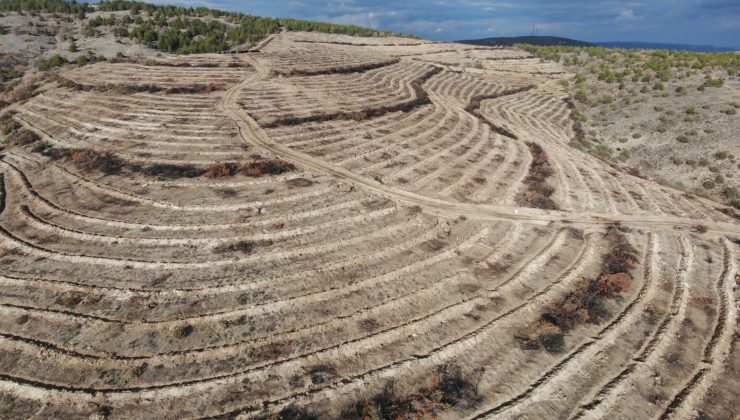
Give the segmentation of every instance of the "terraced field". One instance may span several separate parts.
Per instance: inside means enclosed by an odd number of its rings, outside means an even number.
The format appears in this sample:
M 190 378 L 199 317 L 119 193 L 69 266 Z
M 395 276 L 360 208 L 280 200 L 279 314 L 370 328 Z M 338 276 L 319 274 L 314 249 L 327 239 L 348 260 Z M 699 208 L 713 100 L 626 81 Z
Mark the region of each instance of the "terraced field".
M 4 150 L 0 162 L 0 412 L 6 418 L 309 418 L 694 418 L 737 418 L 737 292 L 740 227 L 736 211 L 622 172 L 567 145 L 574 134 L 567 98 L 554 78 L 558 68 L 538 68 L 536 60 L 521 51 L 412 40 L 293 33 L 272 35 L 251 52 L 187 57 L 165 62 L 99 64 L 66 71 L 40 95 L 15 107 L 11 119 L 40 140 Z M 467 73 L 454 64 L 473 55 L 485 65 Z

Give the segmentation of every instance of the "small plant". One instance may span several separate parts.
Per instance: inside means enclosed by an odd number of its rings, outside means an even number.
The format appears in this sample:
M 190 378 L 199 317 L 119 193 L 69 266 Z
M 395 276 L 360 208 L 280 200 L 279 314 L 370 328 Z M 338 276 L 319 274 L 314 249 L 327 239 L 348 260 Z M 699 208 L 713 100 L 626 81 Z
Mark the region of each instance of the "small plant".
M 707 226 L 699 224 L 693 226 L 693 230 L 698 233 L 702 234 L 707 232 L 708 230 Z
M 135 367 L 131 372 L 132 376 L 136 378 L 137 378 L 143 375 L 144 373 L 148 368 L 148 363 L 144 362 L 144 363 Z
M 633 133 L 632 138 L 634 139 L 638 139 L 642 137 L 642 134 L 640 133 Z
M 40 71 L 44 71 L 49 70 L 56 67 L 59 67 L 67 63 L 66 59 L 59 55 L 53 55 L 50 59 L 46 60 L 41 60 L 37 63 L 37 67 Z
M 181 339 L 185 338 L 189 336 L 193 333 L 195 328 L 191 325 L 187 324 L 177 328 L 175 331 L 175 337 Z
M 692 106 L 685 109 L 685 113 L 688 115 L 694 115 L 699 114 L 694 106 Z

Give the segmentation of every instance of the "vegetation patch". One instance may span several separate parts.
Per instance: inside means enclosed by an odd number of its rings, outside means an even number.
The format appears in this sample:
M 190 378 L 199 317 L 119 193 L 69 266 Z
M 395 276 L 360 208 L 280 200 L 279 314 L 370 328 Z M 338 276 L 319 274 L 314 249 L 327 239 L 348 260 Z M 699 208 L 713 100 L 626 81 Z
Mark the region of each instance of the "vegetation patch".
M 116 155 L 112 152 L 108 151 L 100 151 L 89 149 L 72 149 L 51 147 L 49 148 L 44 148 L 40 153 L 54 160 L 63 160 L 71 162 L 77 169 L 87 172 L 101 172 L 107 175 L 118 174 L 124 167 L 124 162 Z
M 86 84 L 82 84 L 58 75 L 57 80 L 60 86 L 79 91 L 112 92 L 118 94 L 127 94 L 144 92 L 149 93 L 180 94 L 205 94 L 217 91 L 225 90 L 227 86 L 221 83 L 218 84 L 210 83 L 187 86 L 168 87 L 149 84 L 132 85 L 116 84 L 100 84 L 96 85 Z
M 265 159 L 259 158 L 243 165 L 241 172 L 245 175 L 251 177 L 261 177 L 265 175 L 277 175 L 295 170 L 295 166 L 292 164 L 279 159 Z
M 575 289 L 565 294 L 560 300 L 545 311 L 536 325 L 516 337 L 524 349 L 533 350 L 543 348 L 550 352 L 560 352 L 564 344 L 564 337 L 567 332 L 585 323 L 597 324 L 609 318 L 609 313 L 606 307 L 606 302 L 611 299 L 619 299 L 621 294 L 630 288 L 632 281 L 630 272 L 638 261 L 638 251 L 631 245 L 619 225 L 612 225 L 607 228 L 605 235 L 608 251 L 602 255 L 601 273 L 593 278 L 585 278 L 577 282 Z
M 440 367 L 422 382 L 424 386 L 414 393 L 409 395 L 398 393 L 393 382 L 388 382 L 381 392 L 368 399 L 356 402 L 344 410 L 340 416 L 344 419 L 388 419 L 437 418 L 444 412 L 458 406 L 469 409 L 476 406 L 482 399 L 478 392 L 478 382 L 482 373 L 479 369 L 468 376 L 459 365 L 448 364 Z
M 180 164 L 153 164 L 139 169 L 145 176 L 155 177 L 164 180 L 170 179 L 189 178 L 193 178 L 201 176 L 204 171 L 192 165 Z
M 529 148 L 533 158 L 528 175 L 524 181 L 526 189 L 516 197 L 517 204 L 528 207 L 553 210 L 559 209 L 551 197 L 556 189 L 547 183 L 547 180 L 554 172 L 549 163 L 547 154 L 539 144 L 532 142 L 526 142 Z

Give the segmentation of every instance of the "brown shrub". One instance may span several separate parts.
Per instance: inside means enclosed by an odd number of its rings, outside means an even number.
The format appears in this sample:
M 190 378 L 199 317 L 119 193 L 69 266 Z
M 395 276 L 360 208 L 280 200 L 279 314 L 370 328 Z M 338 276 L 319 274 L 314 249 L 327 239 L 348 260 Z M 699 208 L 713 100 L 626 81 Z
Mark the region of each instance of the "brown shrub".
M 242 173 L 251 177 L 260 177 L 266 174 L 273 175 L 277 175 L 294 170 L 296 168 L 293 164 L 277 159 L 259 159 L 245 164 L 242 169 Z
M 207 167 L 203 175 L 207 177 L 212 179 L 225 177 L 230 176 L 236 173 L 237 169 L 236 165 L 228 163 L 216 162 Z
M 517 196 L 516 201 L 519 205 L 537 208 L 554 210 L 558 209 L 557 205 L 551 198 L 555 191 L 553 187 L 547 183 L 547 178 L 553 175 L 554 172 L 549 163 L 547 154 L 538 143 L 531 142 L 527 143 L 533 158 L 528 175 L 525 179 L 523 184 L 528 188 Z
M 631 282 L 631 276 L 626 273 L 616 273 L 612 274 L 602 274 L 595 283 L 596 293 L 597 293 L 603 296 L 610 296 L 621 293 L 629 289 Z
M 141 171 L 144 175 L 155 177 L 161 179 L 195 178 L 202 175 L 203 171 L 191 165 L 160 164 L 154 164 L 143 168 Z
M 519 337 L 525 349 L 536 349 L 543 347 L 550 351 L 559 351 L 563 342 L 563 336 L 557 336 L 556 332 L 561 333 L 566 332 L 583 323 L 598 323 L 609 318 L 609 313 L 606 307 L 606 300 L 616 298 L 631 287 L 632 277 L 629 273 L 637 262 L 637 251 L 630 243 L 619 225 L 613 225 L 608 227 L 604 236 L 608 244 L 608 251 L 602 255 L 601 273 L 596 278 L 585 278 L 577 282 L 574 290 L 568 292 L 542 315 L 540 323 L 534 328 L 535 334 L 530 333 L 524 337 Z
M 109 151 L 81 150 L 73 152 L 71 156 L 72 163 L 79 169 L 87 172 L 98 171 L 102 172 L 108 175 L 118 173 L 121 169 L 123 165 L 122 161 L 113 153 Z
M 478 383 L 482 370 L 477 370 L 468 375 L 458 365 L 446 364 L 438 368 L 421 383 L 426 384 L 414 393 L 403 395 L 397 393 L 393 382 L 388 382 L 382 391 L 369 399 L 358 401 L 348 407 L 341 413 L 340 418 L 345 419 L 417 419 L 436 418 L 445 410 L 452 406 L 473 407 L 482 400 L 478 392 Z

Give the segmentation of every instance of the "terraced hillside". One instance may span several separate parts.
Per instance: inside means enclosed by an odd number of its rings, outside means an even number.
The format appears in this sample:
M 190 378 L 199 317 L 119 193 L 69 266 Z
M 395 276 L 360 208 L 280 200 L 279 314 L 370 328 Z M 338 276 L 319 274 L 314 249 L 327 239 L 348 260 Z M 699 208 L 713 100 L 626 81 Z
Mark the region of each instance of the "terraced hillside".
M 2 121 L 7 140 L 16 144 L 3 150 L 0 167 L 0 412 L 4 418 L 690 418 L 736 418 L 738 414 L 737 292 L 740 227 L 735 210 L 619 171 L 567 144 L 574 135 L 566 93 L 557 82 L 559 69 L 518 50 L 435 43 L 401 38 L 367 38 L 307 33 L 273 34 L 249 53 L 181 57 L 141 63 L 102 63 L 66 70 L 38 96 L 12 106 Z M 461 70 L 470 59 L 483 65 Z

